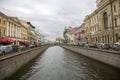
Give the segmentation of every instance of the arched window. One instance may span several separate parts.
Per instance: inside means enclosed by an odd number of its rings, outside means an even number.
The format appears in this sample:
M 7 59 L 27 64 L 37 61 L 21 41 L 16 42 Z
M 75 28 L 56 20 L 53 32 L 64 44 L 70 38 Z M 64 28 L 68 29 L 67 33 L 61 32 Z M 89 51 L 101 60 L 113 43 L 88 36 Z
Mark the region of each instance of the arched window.
M 104 12 L 103 17 L 104 21 L 103 19 L 104 23 L 104 29 L 108 29 L 108 18 L 107 14 L 108 16 L 107 12 Z
M 114 4 L 114 12 L 116 12 L 116 6 Z

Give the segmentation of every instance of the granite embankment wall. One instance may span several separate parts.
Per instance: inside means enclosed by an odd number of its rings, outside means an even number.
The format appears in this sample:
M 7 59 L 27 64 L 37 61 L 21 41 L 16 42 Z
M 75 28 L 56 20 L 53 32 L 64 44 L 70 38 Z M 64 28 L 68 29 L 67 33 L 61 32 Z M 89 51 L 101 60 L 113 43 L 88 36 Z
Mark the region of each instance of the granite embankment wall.
M 0 80 L 1 80 L 13 74 L 14 73 L 23 66 L 34 58 L 38 55 L 42 53 L 42 52 L 48 48 L 48 46 L 41 46 L 43 47 L 38 47 L 33 49 L 22 52 L 17 53 L 13 54 L 11 54 L 7 56 L 0 58 Z
M 120 69 L 120 52 L 118 51 L 116 51 L 105 50 L 97 49 L 87 48 L 79 47 L 71 46 L 67 46 L 63 45 L 65 46 L 60 46 L 64 48 L 72 51 L 80 54 L 85 56 L 96 60 L 104 63 L 114 67 Z

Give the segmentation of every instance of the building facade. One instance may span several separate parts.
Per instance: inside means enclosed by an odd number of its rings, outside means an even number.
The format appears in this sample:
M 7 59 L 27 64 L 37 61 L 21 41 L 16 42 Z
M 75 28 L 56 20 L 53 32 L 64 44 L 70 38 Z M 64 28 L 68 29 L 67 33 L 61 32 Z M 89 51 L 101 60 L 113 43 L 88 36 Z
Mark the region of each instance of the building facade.
M 7 43 L 10 44 L 15 44 L 20 45 L 21 43 L 25 45 L 29 45 L 30 43 L 32 44 L 36 43 L 37 44 L 41 43 L 39 42 L 40 40 L 40 33 L 36 31 L 34 26 L 29 22 L 21 20 L 20 20 L 16 17 L 11 17 L 6 15 L 1 12 L 0 13 L 0 45 L 2 41 L 4 43 L 7 45 Z
M 21 38 L 22 40 L 20 41 L 30 42 L 29 39 L 29 34 L 28 27 L 29 27 L 26 21 L 22 20 L 20 20 L 21 25 L 22 23 L 21 32 Z
M 83 24 L 79 27 L 78 28 L 75 32 L 74 35 L 75 35 L 75 39 L 73 40 L 75 40 L 75 44 L 78 44 L 85 43 L 84 30 L 84 24 Z
M 21 39 L 21 27 L 22 25 L 20 23 L 18 18 L 14 17 L 9 17 L 8 15 L 7 20 L 7 25 L 5 30 L 5 34 L 7 38 L 10 38 L 14 40 L 16 45 L 17 43 L 19 46 L 19 42 Z
M 0 12 L 0 37 L 5 37 L 5 31 L 7 24 L 6 26 L 7 16 L 6 15 Z
M 97 7 L 97 9 L 91 14 L 87 16 L 86 17 L 84 20 L 85 28 L 84 26 L 85 34 L 86 42 L 93 43 L 106 43 L 113 44 L 117 42 L 120 42 L 120 1 L 118 0 L 98 0 L 96 1 Z
M 32 43 L 30 44 L 34 44 L 36 42 L 35 31 L 35 27 L 29 22 L 26 23 L 29 25 L 28 29 L 29 33 L 28 37 L 29 35 L 29 41 Z
M 41 36 L 39 32 L 37 31 L 35 31 L 35 41 L 34 41 L 37 46 L 41 45 L 40 44 L 40 36 Z
M 40 37 L 40 44 L 43 45 L 44 45 L 45 41 L 45 38 L 43 34 L 41 34 Z
M 65 30 L 63 34 L 64 36 L 65 41 L 64 42 L 68 44 L 75 44 L 75 33 L 78 29 L 78 27 L 73 28 L 71 27 L 67 27 L 69 28 L 65 28 Z

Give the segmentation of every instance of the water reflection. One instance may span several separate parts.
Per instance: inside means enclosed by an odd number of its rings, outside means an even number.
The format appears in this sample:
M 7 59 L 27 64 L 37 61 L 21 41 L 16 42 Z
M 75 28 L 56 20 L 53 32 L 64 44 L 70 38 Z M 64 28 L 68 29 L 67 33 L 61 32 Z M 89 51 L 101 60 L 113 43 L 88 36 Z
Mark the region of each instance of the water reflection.
M 83 56 L 73 52 L 69 51 L 57 46 L 58 47 L 53 47 L 49 48 L 38 58 L 34 60 L 19 71 L 15 74 L 6 80 L 120 80 L 119 74 L 120 75 L 119 71 L 117 71 L 117 70 L 105 65 L 93 60 L 87 58 Z

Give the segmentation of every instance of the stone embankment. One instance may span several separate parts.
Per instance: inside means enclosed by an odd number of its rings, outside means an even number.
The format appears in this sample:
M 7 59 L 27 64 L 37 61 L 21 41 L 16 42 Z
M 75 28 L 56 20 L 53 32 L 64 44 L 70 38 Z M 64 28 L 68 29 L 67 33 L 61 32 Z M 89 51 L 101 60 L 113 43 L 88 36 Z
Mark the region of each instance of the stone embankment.
M 80 54 L 85 56 L 96 60 L 106 64 L 114 67 L 120 69 L 120 52 L 118 51 L 103 50 L 101 49 L 89 48 L 79 47 L 73 46 L 69 46 L 61 45 L 63 46 L 60 46 L 64 48 L 72 51 Z
M 33 49 L 21 52 L 15 53 L 16 54 L 11 54 L 7 56 L 1 57 L 0 60 L 0 80 L 1 80 L 11 75 L 17 71 L 19 69 L 30 61 L 34 58 L 40 54 L 49 47 L 47 46 L 41 46 L 43 47 L 38 47 Z

